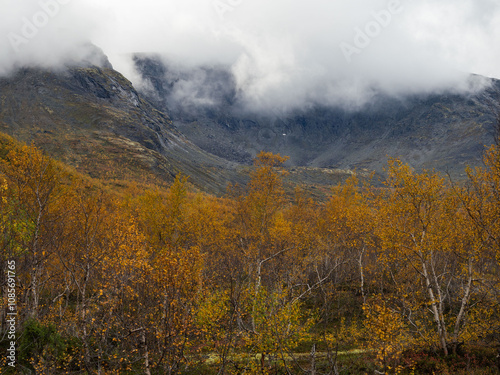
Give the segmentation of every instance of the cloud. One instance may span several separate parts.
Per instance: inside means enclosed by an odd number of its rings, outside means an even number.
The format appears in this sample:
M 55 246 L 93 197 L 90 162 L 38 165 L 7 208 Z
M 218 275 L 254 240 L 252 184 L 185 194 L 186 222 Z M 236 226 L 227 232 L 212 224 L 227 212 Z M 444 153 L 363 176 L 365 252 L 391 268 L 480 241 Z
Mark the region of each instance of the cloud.
M 22 1 L 10 0 L 0 0 L 0 75 L 10 74 L 14 69 L 25 66 L 58 67 L 72 60 L 80 60 L 90 57 L 87 43 L 89 27 L 93 23 L 89 17 L 80 17 L 80 9 L 70 0 L 26 0 Z
M 310 104 L 338 104 L 355 108 L 370 100 L 379 92 L 394 96 L 409 93 L 433 92 L 446 89 L 465 90 L 468 74 L 473 73 L 500 78 L 500 4 L 495 0 L 316 0 L 309 2 L 295 0 L 182 0 L 105 1 L 89 0 L 0 0 L 0 74 L 7 74 L 17 67 L 25 65 L 57 66 L 82 57 L 77 46 L 90 41 L 102 48 L 116 68 L 136 83 L 140 84 L 140 78 L 134 70 L 130 54 L 136 52 L 156 53 L 185 67 L 220 64 L 230 66 L 242 101 L 255 108 L 287 108 Z M 195 81 L 184 82 L 178 94 L 181 98 L 196 90 L 195 85 L 203 80 L 198 75 Z

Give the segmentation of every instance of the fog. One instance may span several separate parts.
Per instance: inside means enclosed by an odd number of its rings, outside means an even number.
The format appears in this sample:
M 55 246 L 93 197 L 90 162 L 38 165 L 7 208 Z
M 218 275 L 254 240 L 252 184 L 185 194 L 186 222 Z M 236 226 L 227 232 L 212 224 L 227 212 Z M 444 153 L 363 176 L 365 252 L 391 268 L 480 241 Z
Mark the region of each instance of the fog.
M 0 0 L 0 75 L 7 75 L 24 66 L 58 67 L 83 59 L 98 63 L 82 45 L 90 42 L 102 48 L 115 68 L 139 86 L 145 85 L 133 67 L 132 53 L 154 53 L 184 69 L 201 65 L 223 65 L 232 71 L 240 98 L 248 107 L 256 109 L 287 108 L 318 104 L 332 104 L 355 109 L 382 93 L 393 96 L 449 90 L 462 92 L 477 89 L 485 82 L 477 81 L 471 86 L 469 73 L 500 78 L 500 4 L 495 0 L 317 0 L 308 2 L 293 0 L 144 0 L 140 2 L 125 0 Z M 189 90 L 196 92 L 197 78 L 192 82 L 185 82 L 178 97 L 189 98 Z

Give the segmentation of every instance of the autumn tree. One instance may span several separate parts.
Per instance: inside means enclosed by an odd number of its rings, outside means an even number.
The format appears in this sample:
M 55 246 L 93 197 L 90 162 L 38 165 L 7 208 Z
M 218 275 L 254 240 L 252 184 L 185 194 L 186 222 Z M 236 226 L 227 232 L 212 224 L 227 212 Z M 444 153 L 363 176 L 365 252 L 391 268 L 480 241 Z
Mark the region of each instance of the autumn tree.
M 92 369 L 95 363 L 99 367 L 99 354 L 92 353 L 94 349 L 91 346 L 98 325 L 93 324 L 100 314 L 100 307 L 98 302 L 107 286 L 102 277 L 106 264 L 112 256 L 112 232 L 117 220 L 116 215 L 112 208 L 112 199 L 101 190 L 93 187 L 83 181 L 78 181 L 71 191 L 71 199 L 67 201 L 71 209 L 65 220 L 65 240 L 64 245 L 57 253 L 57 264 L 61 269 L 61 275 L 58 281 L 65 287 L 58 294 L 53 297 L 53 303 L 61 309 L 65 304 L 67 330 L 82 341 L 84 349 L 83 362 L 88 372 Z M 70 299 L 74 299 L 74 303 L 71 307 L 67 305 Z M 60 311 L 59 316 L 64 315 Z
M 486 151 L 484 158 L 484 167 L 475 169 L 467 168 L 468 183 L 462 186 L 455 186 L 455 190 L 459 198 L 462 207 L 466 213 L 466 220 L 464 224 L 467 230 L 473 237 L 474 241 L 481 250 L 476 256 L 475 262 L 481 264 L 481 268 L 477 269 L 473 278 L 483 283 L 485 292 L 482 299 L 482 309 L 471 316 L 471 327 L 467 330 L 470 336 L 477 339 L 482 338 L 489 341 L 500 342 L 500 323 L 497 312 L 500 300 L 500 179 L 500 141 Z M 499 119 L 499 131 L 500 129 L 500 117 Z
M 357 178 L 353 176 L 344 183 L 333 188 L 331 196 L 324 206 L 318 221 L 318 228 L 321 234 L 321 245 L 326 258 L 334 267 L 335 279 L 349 282 L 357 279 L 356 283 L 364 303 L 367 295 L 366 278 L 366 259 L 369 251 L 373 249 L 375 240 L 374 230 L 375 222 L 375 212 L 368 199 L 369 194 L 360 186 Z
M 301 213 L 292 209 L 293 205 L 287 197 L 282 179 L 286 173 L 282 166 L 287 158 L 262 151 L 254 160 L 254 169 L 250 175 L 251 179 L 246 189 L 236 196 L 236 221 L 238 258 L 243 259 L 248 287 L 243 290 L 244 299 L 240 321 L 240 327 L 245 334 L 248 350 L 254 353 L 260 351 L 260 370 L 264 372 L 264 361 L 271 356 L 283 356 L 293 345 L 304 322 L 298 318 L 297 311 L 301 299 L 310 289 L 302 268 L 303 262 L 311 253 L 312 245 L 308 240 L 315 236 L 310 232 L 302 239 L 299 234 L 305 234 L 307 226 L 305 220 L 310 211 Z M 289 332 L 278 330 L 281 326 L 290 328 Z M 301 200 L 302 208 L 307 208 L 307 202 Z M 270 326 L 270 322 L 274 324 L 275 330 Z
M 56 250 L 61 244 L 62 226 L 62 219 L 66 206 L 64 202 L 66 191 L 63 181 L 65 173 L 56 162 L 46 156 L 34 146 L 14 147 L 9 151 L 4 160 L 0 160 L 0 169 L 3 174 L 8 186 L 11 204 L 16 206 L 15 210 L 11 210 L 8 218 L 9 226 L 6 246 L 9 254 L 20 260 L 19 271 L 27 272 L 26 285 L 22 286 L 24 293 L 23 297 L 27 315 L 32 318 L 37 318 L 40 306 L 40 293 L 50 276 L 46 266 Z
M 166 193 L 155 190 L 146 192 L 137 199 L 137 211 L 139 226 L 145 234 L 145 240 L 148 245 L 150 272 L 148 276 L 149 288 L 144 291 L 143 297 L 148 296 L 144 302 L 151 318 L 151 324 L 149 328 L 151 347 L 156 352 L 156 362 L 152 362 L 151 366 L 168 374 L 177 373 L 186 360 L 186 353 L 192 346 L 191 338 L 196 336 L 195 312 L 198 298 L 202 291 L 202 276 L 204 257 L 194 235 L 193 222 L 189 220 L 189 201 L 187 191 L 186 179 L 179 176 Z
M 392 285 L 391 290 L 398 298 L 399 309 L 404 313 L 417 339 L 429 345 L 435 338 L 446 355 L 451 351 L 455 352 L 463 340 L 462 334 L 467 323 L 467 314 L 470 310 L 472 297 L 481 295 L 481 284 L 478 279 L 482 246 L 470 231 L 465 221 L 464 211 L 460 209 L 456 195 L 442 177 L 429 172 L 415 173 L 406 165 L 395 159 L 390 164 L 387 184 L 389 189 L 388 194 L 380 202 L 379 234 L 382 248 L 380 259 L 386 266 L 384 274 L 388 286 Z M 435 334 L 428 329 L 432 321 L 427 318 L 432 318 Z
M 280 224 L 281 212 L 286 202 L 282 179 L 282 175 L 286 172 L 280 167 L 287 159 L 271 153 L 261 152 L 254 161 L 255 170 L 250 173 L 251 179 L 246 193 L 238 198 L 237 218 L 240 228 L 239 248 L 241 255 L 246 261 L 248 275 L 252 279 L 254 299 L 260 292 L 263 276 L 265 275 L 264 268 L 291 249 L 286 242 L 278 241 L 272 237 L 275 224 Z M 252 314 L 250 330 L 256 331 L 254 314 Z
M 412 341 L 409 337 L 408 329 L 400 312 L 390 307 L 386 300 L 380 296 L 375 296 L 362 305 L 365 317 L 365 329 L 368 334 L 366 338 L 368 348 L 375 351 L 376 355 L 376 364 L 381 368 L 384 373 L 400 373 L 403 368 L 400 362 L 404 350 L 408 348 Z

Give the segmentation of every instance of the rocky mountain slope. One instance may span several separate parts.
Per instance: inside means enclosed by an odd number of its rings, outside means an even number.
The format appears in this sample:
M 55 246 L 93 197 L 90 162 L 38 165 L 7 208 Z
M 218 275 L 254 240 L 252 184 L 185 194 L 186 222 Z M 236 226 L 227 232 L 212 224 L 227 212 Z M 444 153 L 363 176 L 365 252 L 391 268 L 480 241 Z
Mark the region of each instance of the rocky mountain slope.
M 241 173 L 236 171 L 236 164 L 214 156 L 202 150 L 184 137 L 172 124 L 168 116 L 158 110 L 139 94 L 127 79 L 107 65 L 101 66 L 68 67 L 59 71 L 51 71 L 29 68 L 19 70 L 14 76 L 0 79 L 0 131 L 10 135 L 19 140 L 29 143 L 33 142 L 53 156 L 92 176 L 107 179 L 124 179 L 158 183 L 171 181 L 180 172 L 189 176 L 192 183 L 204 191 L 223 192 L 228 181 L 242 181 Z
M 434 168 L 460 177 L 466 165 L 481 165 L 484 146 L 493 143 L 492 131 L 500 99 L 500 81 L 471 76 L 470 85 L 476 85 L 482 81 L 487 83 L 484 89 L 465 94 L 449 92 L 427 95 L 415 95 L 397 99 L 381 95 L 373 102 L 361 110 L 353 111 L 337 108 L 318 106 L 285 112 L 280 109 L 268 114 L 243 110 L 234 77 L 228 69 L 223 67 L 200 67 L 188 69 L 169 64 L 153 56 L 135 55 L 135 64 L 145 82 L 143 93 L 161 109 L 169 113 L 176 128 L 190 140 L 204 150 L 228 160 L 247 163 L 262 149 L 290 156 L 289 165 L 313 168 L 370 170 L 382 172 L 388 157 L 398 157 L 416 168 Z

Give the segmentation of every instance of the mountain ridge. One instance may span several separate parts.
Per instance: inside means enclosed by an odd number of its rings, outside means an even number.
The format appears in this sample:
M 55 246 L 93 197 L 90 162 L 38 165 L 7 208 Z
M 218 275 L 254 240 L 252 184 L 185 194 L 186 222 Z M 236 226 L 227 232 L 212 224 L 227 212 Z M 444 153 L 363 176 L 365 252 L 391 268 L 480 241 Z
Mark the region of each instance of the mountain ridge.
M 219 66 L 182 68 L 178 73 L 161 61 L 145 56 L 136 57 L 137 67 L 147 85 L 137 88 L 119 72 L 115 71 L 101 51 L 96 50 L 91 59 L 60 69 L 22 68 L 9 77 L 0 78 L 0 131 L 26 143 L 32 142 L 54 157 L 93 177 L 115 180 L 145 181 L 155 184 L 170 184 L 179 173 L 189 176 L 193 186 L 200 190 L 219 195 L 225 192 L 228 184 L 245 184 L 248 179 L 248 168 L 256 154 L 262 150 L 289 156 L 289 183 L 308 186 L 326 192 L 328 188 L 355 173 L 365 178 L 374 172 L 382 178 L 388 157 L 398 157 L 415 168 L 433 168 L 459 178 L 466 165 L 481 165 L 484 146 L 494 142 L 490 132 L 500 100 L 500 81 L 492 80 L 490 87 L 480 92 L 467 95 L 452 93 L 408 97 L 404 100 L 381 97 L 366 110 L 355 112 L 333 107 L 317 106 L 294 110 L 256 113 L 244 109 L 239 100 L 235 79 L 227 69 Z M 101 65 L 92 65 L 91 61 L 101 61 Z
M 227 67 L 214 66 L 187 68 L 171 65 L 155 56 L 134 55 L 135 67 L 146 83 L 147 89 L 141 92 L 160 108 L 169 113 L 176 128 L 200 148 L 226 159 L 248 164 L 261 149 L 290 156 L 289 166 L 324 168 L 370 170 L 382 173 L 388 157 L 397 157 L 417 169 L 436 169 L 459 177 L 468 163 L 473 166 L 481 164 L 484 146 L 493 143 L 492 131 L 500 101 L 500 81 L 472 75 L 469 79 L 469 86 L 477 86 L 486 81 L 490 82 L 484 89 L 462 94 L 450 91 L 442 93 L 413 95 L 397 98 L 380 95 L 371 104 L 360 110 L 353 111 L 331 106 L 318 105 L 303 109 L 278 110 L 271 114 L 242 110 L 235 78 Z M 192 97 L 182 99 L 188 88 Z

